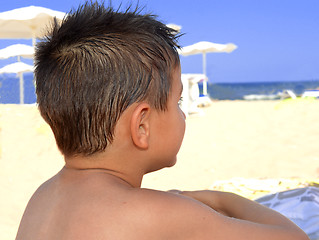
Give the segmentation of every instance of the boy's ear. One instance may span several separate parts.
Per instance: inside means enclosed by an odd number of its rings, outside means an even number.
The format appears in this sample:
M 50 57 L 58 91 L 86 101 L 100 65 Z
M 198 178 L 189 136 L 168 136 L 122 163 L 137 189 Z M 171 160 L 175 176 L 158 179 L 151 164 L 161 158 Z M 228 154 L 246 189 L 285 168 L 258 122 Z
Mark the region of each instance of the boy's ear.
M 150 124 L 150 119 L 149 114 L 150 116 L 151 109 L 150 105 L 147 103 L 139 103 L 133 112 L 131 116 L 131 135 L 134 145 L 141 149 L 147 149 L 149 146 Z

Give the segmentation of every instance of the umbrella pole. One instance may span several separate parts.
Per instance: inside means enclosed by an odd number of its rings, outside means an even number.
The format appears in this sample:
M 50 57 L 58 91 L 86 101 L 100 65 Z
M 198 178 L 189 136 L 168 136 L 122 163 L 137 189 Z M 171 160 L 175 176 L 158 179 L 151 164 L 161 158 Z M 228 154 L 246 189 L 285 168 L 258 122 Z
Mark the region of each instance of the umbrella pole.
M 207 82 L 206 67 L 206 52 L 203 52 L 203 73 L 205 78 L 203 82 L 203 95 L 206 96 L 207 96 Z
M 24 93 L 23 78 L 23 73 L 19 73 L 19 77 L 20 89 L 20 104 L 24 104 Z

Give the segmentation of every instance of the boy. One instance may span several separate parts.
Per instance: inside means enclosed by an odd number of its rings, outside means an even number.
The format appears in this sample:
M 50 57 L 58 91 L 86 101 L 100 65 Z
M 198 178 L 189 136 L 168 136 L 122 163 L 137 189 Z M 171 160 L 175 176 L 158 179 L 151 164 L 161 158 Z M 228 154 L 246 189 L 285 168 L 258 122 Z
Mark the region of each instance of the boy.
M 35 72 L 39 110 L 52 129 L 58 146 L 65 157 L 65 167 L 55 176 L 40 186 L 31 199 L 26 209 L 19 228 L 17 239 L 126 239 L 255 239 L 301 239 L 307 239 L 306 235 L 297 227 L 283 216 L 258 204 L 242 198 L 233 194 L 209 191 L 185 192 L 179 194 L 162 192 L 139 188 L 144 174 L 174 165 L 183 138 L 185 127 L 185 116 L 179 107 L 180 98 L 182 90 L 180 66 L 176 40 L 173 30 L 168 28 L 150 15 L 141 15 L 137 11 L 120 13 L 96 3 L 86 3 L 76 11 L 69 14 L 60 26 L 56 22 L 49 37 L 38 45 L 35 61 L 36 65 Z

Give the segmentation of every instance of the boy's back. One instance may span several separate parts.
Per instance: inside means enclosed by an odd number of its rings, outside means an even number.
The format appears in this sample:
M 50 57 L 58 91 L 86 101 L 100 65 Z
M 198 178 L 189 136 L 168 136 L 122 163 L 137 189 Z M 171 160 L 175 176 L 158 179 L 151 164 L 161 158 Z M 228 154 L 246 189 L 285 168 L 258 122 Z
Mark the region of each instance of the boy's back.
M 30 201 L 25 213 L 25 217 L 21 225 L 17 239 L 110 239 L 128 239 L 127 236 L 131 239 L 157 239 L 154 235 L 155 231 L 149 232 L 150 228 L 144 228 L 145 224 L 155 223 L 154 221 L 146 222 L 152 214 L 152 208 L 149 206 L 151 202 L 144 202 L 143 194 L 144 190 L 134 189 L 128 184 L 109 175 L 100 170 L 90 170 L 80 171 L 67 169 L 63 169 L 61 172 L 46 182 L 39 188 Z
M 33 196 L 25 213 L 26 216 L 20 228 L 18 239 L 60 239 L 127 239 L 128 232 L 132 239 L 141 239 L 147 235 L 147 228 L 142 230 L 143 223 L 144 219 L 136 212 L 139 209 L 147 206 L 143 204 L 143 197 L 138 193 L 143 190 L 133 189 L 125 182 L 120 182 L 107 174 L 100 170 L 90 170 L 79 172 L 75 170 L 69 170 L 63 169 L 60 173 L 42 185 Z M 144 211 L 151 214 L 152 212 Z
M 191 224 L 181 232 L 177 224 L 174 219 L 182 224 L 181 217 L 187 212 L 187 208 L 181 213 L 177 208 L 173 209 L 174 204 L 183 203 L 184 199 L 178 195 L 144 189 L 134 188 L 124 181 L 110 175 L 102 170 L 73 170 L 64 168 L 55 176 L 40 186 L 30 201 L 24 215 L 23 221 L 21 223 L 17 239 L 31 240 L 44 239 L 74 239 L 78 240 L 83 239 L 186 239 L 195 237 L 187 232 L 195 226 Z
M 219 210 L 222 214 L 216 212 L 211 208 L 195 200 L 176 194 L 137 188 L 133 188 L 130 184 L 104 170 L 99 169 L 85 170 L 77 170 L 64 168 L 55 176 L 40 187 L 30 201 L 23 217 L 16 240 L 65 239 L 71 240 L 92 239 L 140 239 L 243 239 L 247 240 L 266 239 L 298 239 L 303 240 L 307 238 L 293 228 L 285 230 L 280 227 L 283 217 L 261 207 L 257 203 L 251 204 L 249 200 L 239 199 L 235 196 L 230 195 L 221 200 L 216 197 L 213 192 L 190 192 L 185 195 L 201 200 Z M 227 214 L 227 210 L 221 207 L 223 201 L 227 204 L 236 205 L 228 209 L 240 207 L 244 208 L 231 212 L 253 211 L 239 214 L 255 218 L 257 222 L 243 221 L 223 216 L 223 214 Z M 270 224 L 263 225 L 262 221 L 274 221 L 278 226 Z M 236 206 L 239 201 L 241 206 Z M 247 209 L 248 205 L 252 209 Z

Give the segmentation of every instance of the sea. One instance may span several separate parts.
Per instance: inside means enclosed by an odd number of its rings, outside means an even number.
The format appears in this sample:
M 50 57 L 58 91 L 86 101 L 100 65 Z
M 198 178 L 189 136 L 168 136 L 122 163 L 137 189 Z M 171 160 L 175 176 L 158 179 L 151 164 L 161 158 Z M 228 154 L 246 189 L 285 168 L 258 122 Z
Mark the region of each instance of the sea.
M 212 99 L 221 100 L 267 100 L 280 99 L 284 91 L 291 90 L 297 96 L 301 96 L 306 90 L 310 90 L 319 89 L 319 79 L 317 80 L 291 81 L 265 82 L 257 82 L 235 83 L 208 83 L 207 90 L 209 95 Z
M 208 94 L 212 99 L 221 100 L 246 100 L 248 95 L 250 99 L 279 99 L 281 93 L 285 90 L 292 90 L 297 96 L 302 94 L 306 90 L 319 88 L 319 79 L 317 80 L 292 81 L 264 82 L 234 83 L 208 83 Z M 17 76 L 10 74 L 2 74 L 0 77 L 0 104 L 17 104 L 20 102 L 19 85 L 19 79 Z M 34 104 L 36 101 L 34 78 L 32 73 L 24 73 L 24 103 L 29 104 Z M 200 90 L 202 89 L 202 85 L 200 83 Z

